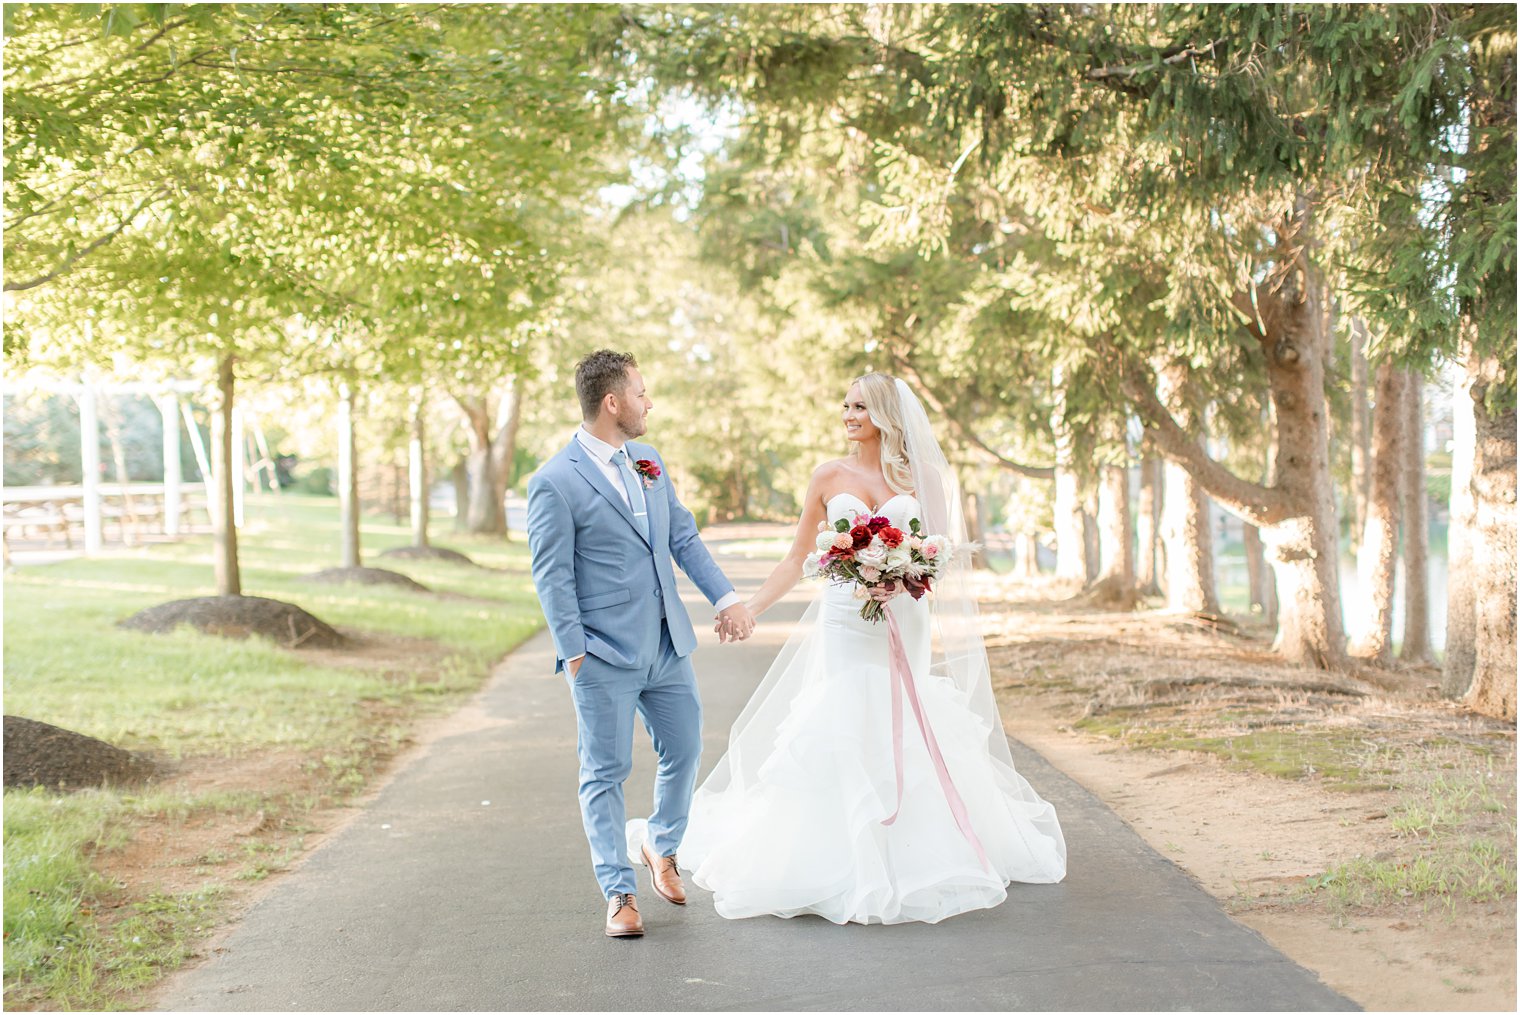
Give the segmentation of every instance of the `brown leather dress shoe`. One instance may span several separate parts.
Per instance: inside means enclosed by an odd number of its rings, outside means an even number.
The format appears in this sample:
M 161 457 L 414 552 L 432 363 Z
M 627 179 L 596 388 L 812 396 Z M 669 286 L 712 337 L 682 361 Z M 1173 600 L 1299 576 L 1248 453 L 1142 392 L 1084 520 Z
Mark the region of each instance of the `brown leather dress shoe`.
M 676 855 L 660 858 L 654 856 L 646 842 L 641 848 L 641 854 L 644 864 L 650 869 L 653 891 L 668 902 L 679 905 L 685 905 L 687 898 L 677 867 Z
M 608 937 L 635 937 L 644 935 L 644 924 L 637 909 L 635 896 L 630 893 L 613 895 L 609 900 L 605 932 Z

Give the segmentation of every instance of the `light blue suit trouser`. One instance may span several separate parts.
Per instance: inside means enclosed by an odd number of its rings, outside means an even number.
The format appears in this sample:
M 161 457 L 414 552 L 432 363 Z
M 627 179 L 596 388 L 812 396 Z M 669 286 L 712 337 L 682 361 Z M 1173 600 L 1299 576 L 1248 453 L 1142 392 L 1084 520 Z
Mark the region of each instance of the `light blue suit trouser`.
M 691 658 L 676 655 L 664 619 L 660 621 L 661 648 L 652 666 L 629 670 L 588 654 L 573 679 L 565 669 L 576 709 L 580 766 L 579 801 L 596 877 L 605 896 L 636 892 L 637 881 L 627 853 L 623 783 L 631 772 L 635 712 L 641 715 L 659 759 L 649 826 L 649 845 L 659 857 L 676 853 L 685 831 L 701 754 L 701 710 Z

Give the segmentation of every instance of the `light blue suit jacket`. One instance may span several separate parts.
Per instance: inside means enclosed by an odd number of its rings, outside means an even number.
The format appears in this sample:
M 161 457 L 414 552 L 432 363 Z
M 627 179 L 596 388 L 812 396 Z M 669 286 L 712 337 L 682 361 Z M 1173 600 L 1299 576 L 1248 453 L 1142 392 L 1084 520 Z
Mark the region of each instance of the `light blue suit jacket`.
M 556 672 L 569 660 L 588 653 L 619 667 L 636 668 L 652 665 L 660 647 L 660 619 L 663 611 L 675 652 L 684 657 L 697 647 L 690 618 L 679 598 L 672 562 L 677 563 L 713 604 L 734 589 L 700 540 L 693 515 L 678 501 L 660 456 L 651 446 L 630 440 L 624 445 L 631 460 L 650 459 L 660 465 L 661 477 L 645 489 L 650 535 L 646 542 L 631 510 L 581 442 L 572 437 L 570 444 L 541 467 L 530 480 L 528 490 L 528 530 L 533 577 L 557 653 Z

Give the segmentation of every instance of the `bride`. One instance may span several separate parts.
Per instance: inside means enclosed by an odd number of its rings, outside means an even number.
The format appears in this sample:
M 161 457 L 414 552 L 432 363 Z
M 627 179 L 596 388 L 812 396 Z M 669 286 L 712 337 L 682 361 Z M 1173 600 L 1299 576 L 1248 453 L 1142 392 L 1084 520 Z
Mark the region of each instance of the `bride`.
M 1065 843 L 1054 811 L 1015 770 L 990 686 L 988 666 L 963 554 L 936 580 L 934 592 L 920 600 L 899 594 L 887 604 L 899 629 L 910 672 L 907 687 L 893 685 L 886 624 L 863 621 L 854 589 L 829 583 L 808 610 L 732 729 L 728 752 L 696 792 L 679 859 L 696 884 L 713 892 L 718 913 L 726 918 L 814 913 L 836 923 L 932 922 L 1004 902 L 1008 882 L 1057 883 L 1065 874 Z M 905 532 L 916 517 L 924 532 L 966 542 L 957 480 L 936 442 L 920 402 L 904 382 L 873 372 L 857 379 L 847 392 L 842 420 L 852 455 L 822 464 L 812 475 L 793 547 L 747 604 L 757 617 L 795 586 L 821 529 L 860 514 L 880 515 Z M 636 822 L 629 841 L 643 841 Z

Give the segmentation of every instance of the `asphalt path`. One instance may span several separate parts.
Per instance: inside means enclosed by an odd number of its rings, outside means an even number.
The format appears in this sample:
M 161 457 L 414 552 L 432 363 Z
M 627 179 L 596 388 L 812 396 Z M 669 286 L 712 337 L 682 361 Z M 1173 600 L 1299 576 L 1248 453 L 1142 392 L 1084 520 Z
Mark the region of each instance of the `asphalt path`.
M 1352 1010 L 1355 1006 L 1237 922 L 1171 862 L 1154 851 L 1098 800 L 1015 741 L 1017 767 L 1058 810 L 1069 848 L 1068 877 L 1059 885 L 1013 885 L 1004 904 L 932 925 L 836 926 L 819 918 L 725 920 L 714 914 L 709 894 L 689 886 L 689 905 L 674 907 L 655 897 L 640 870 L 640 904 L 649 932 L 641 939 L 607 939 L 602 932 L 605 907 L 593 878 L 576 802 L 575 726 L 571 701 L 546 635 L 540 633 L 504 661 L 482 691 L 441 734 L 407 759 L 361 813 L 268 891 L 201 963 L 174 976 L 157 998 L 160 1009 L 217 1011 L 600 1010 Z M 720 757 L 731 724 L 805 605 L 809 590 L 800 590 L 773 609 L 750 642 L 720 646 L 703 622 L 712 612 L 688 585 L 684 590 L 702 642 L 695 658 L 706 713 L 704 772 Z M 654 757 L 641 726 L 627 799 L 637 815 L 651 795 Z M 770 562 L 745 559 L 712 547 L 740 589 L 754 588 Z

